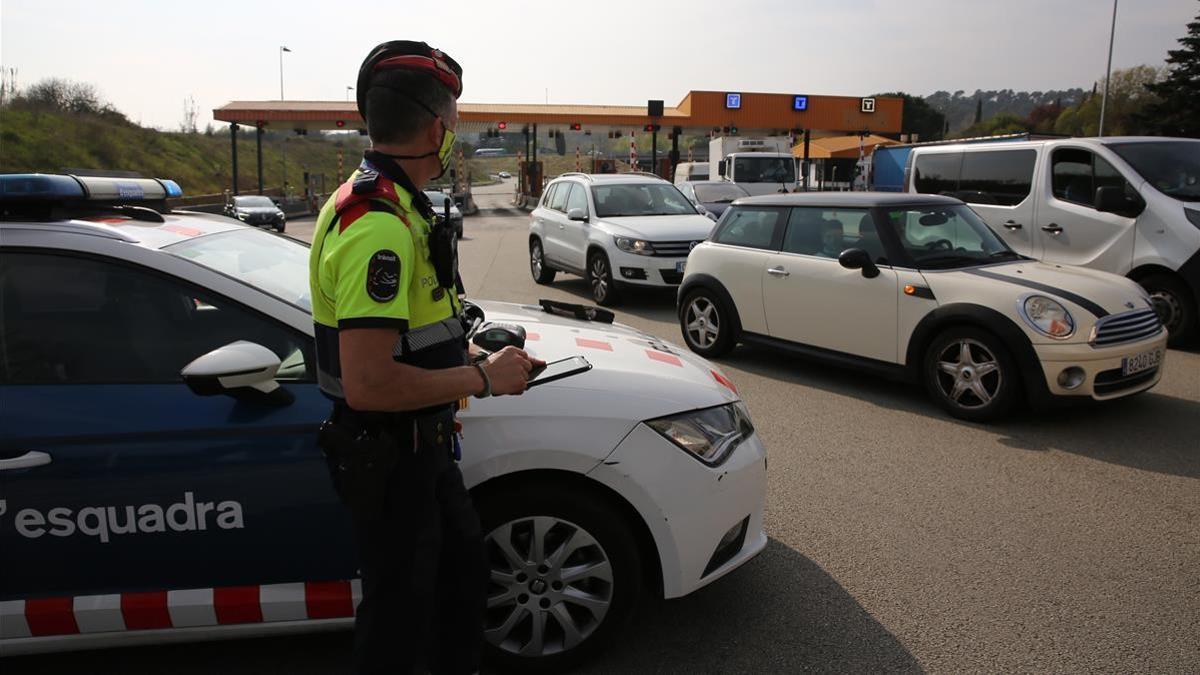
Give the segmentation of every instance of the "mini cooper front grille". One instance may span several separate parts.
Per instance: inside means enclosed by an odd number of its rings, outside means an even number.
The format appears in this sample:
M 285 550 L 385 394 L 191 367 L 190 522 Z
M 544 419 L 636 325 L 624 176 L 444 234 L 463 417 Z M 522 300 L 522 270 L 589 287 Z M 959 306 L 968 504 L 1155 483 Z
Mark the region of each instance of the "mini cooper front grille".
M 1139 340 L 1156 335 L 1161 331 L 1162 325 L 1157 313 L 1152 309 L 1143 309 L 1105 317 L 1099 320 L 1093 329 L 1089 343 L 1094 347 L 1104 347 Z
M 671 242 L 652 242 L 655 257 L 686 257 L 694 246 L 700 243 L 699 241 L 673 241 Z

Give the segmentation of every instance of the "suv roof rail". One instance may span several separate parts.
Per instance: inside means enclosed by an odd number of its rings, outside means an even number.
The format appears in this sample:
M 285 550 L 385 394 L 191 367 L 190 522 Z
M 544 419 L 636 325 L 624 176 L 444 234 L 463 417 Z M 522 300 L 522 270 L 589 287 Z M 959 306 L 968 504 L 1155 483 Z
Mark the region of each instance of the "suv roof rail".
M 652 177 L 657 178 L 661 180 L 667 180 L 656 174 L 651 172 L 643 171 L 629 171 L 624 175 L 638 175 Z
M 593 180 L 592 175 L 582 172 L 564 172 L 558 176 L 559 178 L 563 177 L 572 176 L 576 176 L 585 178 L 589 180 L 589 181 Z

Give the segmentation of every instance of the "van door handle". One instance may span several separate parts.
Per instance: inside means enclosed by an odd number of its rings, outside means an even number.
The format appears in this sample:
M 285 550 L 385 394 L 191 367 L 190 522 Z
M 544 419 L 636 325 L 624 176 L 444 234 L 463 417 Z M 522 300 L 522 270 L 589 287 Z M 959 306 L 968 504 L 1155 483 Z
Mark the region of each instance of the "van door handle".
M 6 459 L 0 459 L 0 471 L 30 468 L 45 465 L 51 463 L 52 457 L 47 453 L 36 451 L 30 451 L 19 456 Z
M 780 266 L 772 268 L 769 268 L 765 271 L 769 274 L 780 277 L 785 277 L 790 276 L 790 273 Z
M 1057 235 L 1063 232 L 1063 228 L 1054 223 L 1050 223 L 1050 224 L 1041 228 L 1044 231 L 1056 236 Z
M 1022 229 L 1023 225 L 1012 220 L 1008 220 L 1003 223 L 1004 227 L 1010 230 L 1017 230 Z

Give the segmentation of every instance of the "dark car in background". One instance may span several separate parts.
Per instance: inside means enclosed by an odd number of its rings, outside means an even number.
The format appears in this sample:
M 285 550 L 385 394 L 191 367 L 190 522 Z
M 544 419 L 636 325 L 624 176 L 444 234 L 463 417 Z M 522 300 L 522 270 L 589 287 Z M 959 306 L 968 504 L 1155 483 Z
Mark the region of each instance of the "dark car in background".
M 425 194 L 430 200 L 433 206 L 435 213 L 439 216 L 444 216 L 445 212 L 445 202 L 448 197 L 450 200 L 450 207 L 449 220 L 458 238 L 462 238 L 463 234 L 463 215 L 451 194 L 433 190 L 425 190 Z
M 272 228 L 278 232 L 284 232 L 286 224 L 286 217 L 284 213 L 269 197 L 258 195 L 234 196 L 230 202 L 225 205 L 224 214 L 249 225 Z
M 737 184 L 726 181 L 686 181 L 676 185 L 683 194 L 704 214 L 715 220 L 719 219 L 729 205 L 736 199 L 750 196 L 746 190 Z

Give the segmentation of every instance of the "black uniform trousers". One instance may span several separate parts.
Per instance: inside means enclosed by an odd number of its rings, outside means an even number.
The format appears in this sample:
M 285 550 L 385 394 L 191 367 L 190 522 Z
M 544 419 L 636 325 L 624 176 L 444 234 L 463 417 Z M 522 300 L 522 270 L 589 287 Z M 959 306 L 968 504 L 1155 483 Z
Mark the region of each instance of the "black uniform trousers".
M 469 673 L 478 671 L 489 572 L 479 519 L 452 453 L 453 416 L 447 413 L 387 427 L 396 440 L 397 461 L 387 476 L 382 506 L 374 509 L 352 508 L 362 579 L 362 594 L 355 620 L 354 658 L 356 673 Z M 355 425 L 355 413 L 349 412 L 339 422 Z

